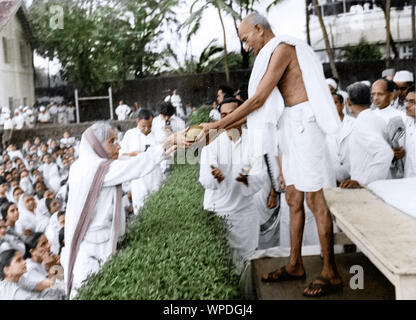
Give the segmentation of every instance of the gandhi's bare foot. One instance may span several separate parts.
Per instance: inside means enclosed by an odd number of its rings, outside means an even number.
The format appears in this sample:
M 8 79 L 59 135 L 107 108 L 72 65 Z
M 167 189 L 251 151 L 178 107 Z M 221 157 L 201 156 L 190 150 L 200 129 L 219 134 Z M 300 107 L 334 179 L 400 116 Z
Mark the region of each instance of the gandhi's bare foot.
M 289 266 L 284 266 L 274 271 L 267 274 L 263 274 L 261 278 L 263 282 L 278 282 L 296 280 L 302 280 L 306 279 L 306 274 L 303 268 L 303 267 L 298 268 L 294 269 Z
M 339 277 L 328 278 L 321 275 L 314 280 L 310 283 L 308 287 L 304 289 L 303 295 L 309 297 L 318 297 L 328 295 L 336 292 L 340 290 L 343 286 L 342 281 Z

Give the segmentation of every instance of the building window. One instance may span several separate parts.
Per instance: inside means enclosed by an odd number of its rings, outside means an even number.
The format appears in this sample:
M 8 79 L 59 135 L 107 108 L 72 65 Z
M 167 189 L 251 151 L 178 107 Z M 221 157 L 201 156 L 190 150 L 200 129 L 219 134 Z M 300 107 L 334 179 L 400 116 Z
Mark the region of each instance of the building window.
M 400 59 L 412 59 L 413 55 L 413 53 L 412 55 L 413 49 L 411 45 L 404 45 L 399 48 L 399 53 Z
M 3 36 L 2 41 L 3 48 L 4 62 L 5 64 L 9 64 L 10 62 L 8 52 L 8 42 L 6 38 L 4 37 Z
M 26 46 L 24 42 L 20 42 L 20 50 L 21 62 L 23 66 L 27 66 L 28 64 L 28 60 Z

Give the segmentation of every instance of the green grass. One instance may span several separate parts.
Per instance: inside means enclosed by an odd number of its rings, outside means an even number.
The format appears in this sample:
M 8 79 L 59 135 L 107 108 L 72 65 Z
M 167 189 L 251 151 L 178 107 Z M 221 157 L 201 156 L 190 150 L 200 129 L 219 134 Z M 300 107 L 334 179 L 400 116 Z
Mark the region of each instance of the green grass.
M 184 300 L 239 299 L 238 277 L 233 269 L 223 221 L 214 214 L 203 210 L 202 205 L 204 191 L 197 181 L 199 166 L 183 165 L 175 165 L 169 178 L 159 191 L 150 196 L 138 219 L 132 223 L 117 255 L 105 264 L 101 271 L 91 278 L 88 283 L 80 291 L 77 299 L 123 299 L 140 300 L 144 299 L 155 300 L 179 299 Z

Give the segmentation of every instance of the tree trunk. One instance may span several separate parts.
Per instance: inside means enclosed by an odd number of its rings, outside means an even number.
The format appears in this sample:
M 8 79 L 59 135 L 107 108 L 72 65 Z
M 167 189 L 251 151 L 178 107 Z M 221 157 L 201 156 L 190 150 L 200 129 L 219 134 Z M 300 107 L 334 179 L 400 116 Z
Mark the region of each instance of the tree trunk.
M 386 3 L 386 68 L 389 68 L 390 66 L 390 16 L 391 0 L 387 0 Z
M 332 49 L 331 48 L 328 36 L 325 25 L 323 19 L 321 9 L 318 0 L 313 0 L 320 24 L 322 31 L 325 43 L 326 49 L 330 63 L 332 73 L 333 77 L 337 78 L 339 82 L 339 75 L 336 68 L 335 61 Z
M 227 48 L 226 37 L 226 33 L 224 23 L 222 17 L 220 8 L 217 2 L 215 5 L 217 8 L 221 24 L 223 31 L 224 46 L 223 57 L 225 71 L 226 75 L 226 79 L 227 85 L 230 85 L 230 74 L 229 69 L 227 55 L 228 57 Z
M 305 0 L 306 12 L 306 27 L 307 41 L 308 45 L 311 45 L 310 32 L 310 17 L 308 7 L 310 0 Z

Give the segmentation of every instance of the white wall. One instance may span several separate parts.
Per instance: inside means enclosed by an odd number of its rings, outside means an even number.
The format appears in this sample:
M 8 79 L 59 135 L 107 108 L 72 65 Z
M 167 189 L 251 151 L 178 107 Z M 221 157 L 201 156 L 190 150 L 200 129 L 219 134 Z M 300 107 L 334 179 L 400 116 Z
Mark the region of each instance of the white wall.
M 330 43 L 333 48 L 341 48 L 357 44 L 363 35 L 368 42 L 384 45 L 386 40 L 385 23 L 385 19 L 383 11 L 377 7 L 377 9 L 352 13 L 341 14 L 334 16 L 326 16 L 324 19 Z M 410 7 L 405 7 L 402 11 L 391 9 L 391 17 L 390 26 L 393 39 L 397 43 L 412 41 L 411 18 L 411 11 Z M 310 24 L 312 46 L 316 51 L 325 50 L 325 44 L 319 22 L 316 16 L 312 16 Z M 325 55 L 322 51 L 322 60 L 325 60 Z
M 9 106 L 9 98 L 13 98 L 14 104 L 14 108 L 24 103 L 24 98 L 27 98 L 27 105 L 31 105 L 35 104 L 34 74 L 32 62 L 33 60 L 33 53 L 28 42 L 26 41 L 24 32 L 21 23 L 15 15 L 9 22 L 0 32 L 0 107 Z M 8 56 L 9 62 L 7 65 L 5 62 L 3 42 L 3 37 L 7 38 L 8 46 Z M 24 42 L 26 58 L 26 65 L 22 64 L 20 44 Z

